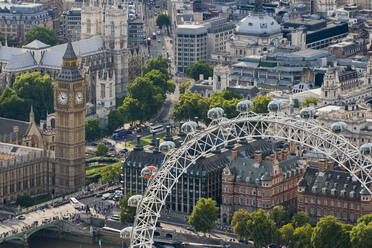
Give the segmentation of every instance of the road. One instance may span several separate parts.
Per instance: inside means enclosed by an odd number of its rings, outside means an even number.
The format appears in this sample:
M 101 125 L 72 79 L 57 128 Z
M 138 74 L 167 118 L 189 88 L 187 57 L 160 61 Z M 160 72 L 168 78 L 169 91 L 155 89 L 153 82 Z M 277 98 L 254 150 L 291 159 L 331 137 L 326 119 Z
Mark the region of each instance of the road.
M 14 231 L 20 232 L 23 228 L 32 225 L 36 220 L 40 225 L 43 220 L 52 219 L 53 217 L 57 217 L 61 218 L 65 216 L 69 216 L 71 214 L 75 214 L 80 212 L 75 209 L 72 204 L 66 204 L 61 206 L 45 209 L 32 212 L 22 215 L 26 218 L 24 220 L 20 220 L 16 218 L 12 219 L 5 220 L 0 223 L 0 236 L 3 236 L 3 234 L 8 233 Z

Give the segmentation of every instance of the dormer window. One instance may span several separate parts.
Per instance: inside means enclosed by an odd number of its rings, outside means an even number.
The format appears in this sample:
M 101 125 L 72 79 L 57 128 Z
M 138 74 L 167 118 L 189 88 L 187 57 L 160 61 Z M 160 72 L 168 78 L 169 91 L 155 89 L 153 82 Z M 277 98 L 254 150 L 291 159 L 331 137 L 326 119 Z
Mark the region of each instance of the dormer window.
M 334 187 L 331 191 L 331 193 L 334 197 L 336 193 L 336 189 Z

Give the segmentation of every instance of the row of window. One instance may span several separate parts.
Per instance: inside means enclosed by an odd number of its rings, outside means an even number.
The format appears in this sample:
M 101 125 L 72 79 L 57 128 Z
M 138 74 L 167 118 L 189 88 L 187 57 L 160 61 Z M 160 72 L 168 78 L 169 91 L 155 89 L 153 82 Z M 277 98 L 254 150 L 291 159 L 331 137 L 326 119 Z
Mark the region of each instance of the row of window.
M 342 207 L 345 208 L 355 209 L 360 210 L 360 205 L 352 203 L 351 201 L 351 203 L 338 201 L 335 202 L 334 200 L 322 199 L 319 198 L 315 199 L 314 197 L 308 198 L 310 197 L 304 197 L 304 203 L 309 203 L 314 204 L 327 206 L 329 205 L 332 207 L 336 206 L 340 208 Z M 303 202 L 302 198 L 299 198 L 299 202 L 301 203 Z

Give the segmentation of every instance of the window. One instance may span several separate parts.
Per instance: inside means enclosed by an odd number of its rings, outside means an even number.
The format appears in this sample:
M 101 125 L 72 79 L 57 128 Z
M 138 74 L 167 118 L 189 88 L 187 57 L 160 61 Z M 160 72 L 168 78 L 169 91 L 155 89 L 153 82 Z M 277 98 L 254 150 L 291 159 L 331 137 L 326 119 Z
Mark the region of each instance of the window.
M 101 84 L 101 92 L 100 96 L 101 98 L 105 98 L 105 84 Z
M 225 188 L 225 192 L 228 192 L 229 191 L 227 185 Z

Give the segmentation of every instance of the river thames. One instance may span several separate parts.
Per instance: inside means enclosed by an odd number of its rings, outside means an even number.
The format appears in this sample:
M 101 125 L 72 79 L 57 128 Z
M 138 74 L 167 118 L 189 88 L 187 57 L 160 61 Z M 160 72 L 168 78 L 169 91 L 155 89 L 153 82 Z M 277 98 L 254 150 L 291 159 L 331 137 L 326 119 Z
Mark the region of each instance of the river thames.
M 99 248 L 99 244 L 83 244 L 75 242 L 70 241 L 60 240 L 45 238 L 34 237 L 29 240 L 29 248 Z M 24 246 L 22 245 L 6 244 L 0 244 L 0 248 L 24 248 Z M 115 246 L 107 244 L 106 245 L 103 241 L 102 244 L 101 248 L 120 248 L 120 246 Z

